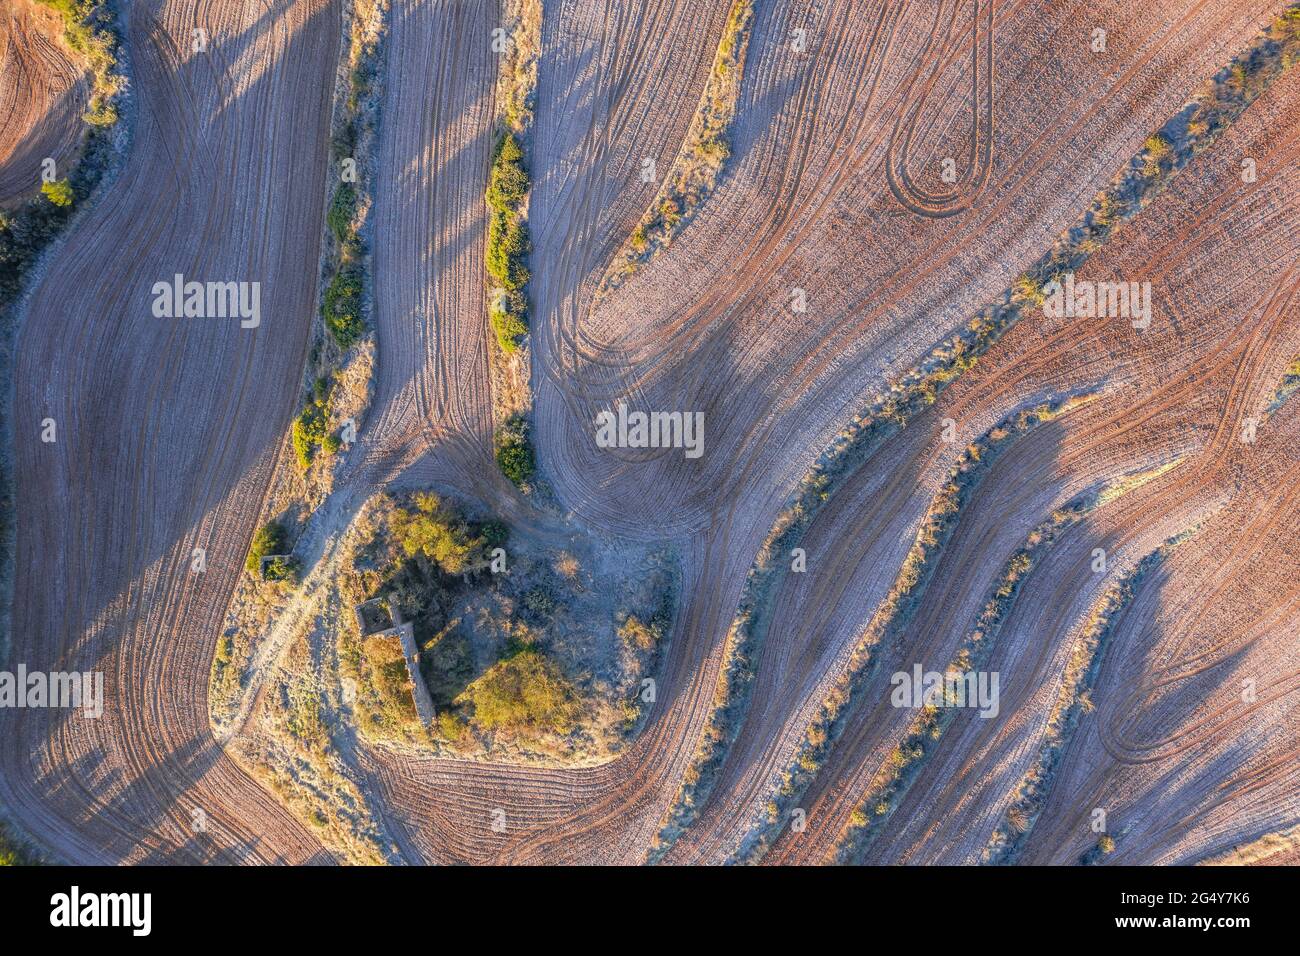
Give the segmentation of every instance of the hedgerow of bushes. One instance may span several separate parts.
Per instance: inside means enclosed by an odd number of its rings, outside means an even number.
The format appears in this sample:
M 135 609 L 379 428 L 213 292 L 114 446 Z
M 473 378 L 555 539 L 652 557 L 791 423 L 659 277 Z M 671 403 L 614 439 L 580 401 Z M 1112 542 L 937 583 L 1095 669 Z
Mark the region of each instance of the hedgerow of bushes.
M 534 452 L 531 445 L 528 420 L 521 415 L 514 415 L 509 418 L 498 431 L 496 437 L 496 461 L 503 474 L 521 489 L 525 489 L 536 471 Z
M 330 456 L 340 448 L 341 438 L 328 430 L 330 387 L 327 378 L 321 377 L 314 382 L 312 396 L 293 423 L 292 440 L 295 456 L 300 468 L 306 472 L 319 450 Z
M 507 129 L 497 143 L 485 198 L 490 208 L 485 266 L 496 286 L 489 315 L 498 343 L 507 355 L 518 348 L 518 339 L 527 332 L 528 320 L 525 289 L 530 277 L 527 260 L 530 249 L 528 228 L 523 216 L 523 208 L 531 183 L 521 144 L 514 133 Z

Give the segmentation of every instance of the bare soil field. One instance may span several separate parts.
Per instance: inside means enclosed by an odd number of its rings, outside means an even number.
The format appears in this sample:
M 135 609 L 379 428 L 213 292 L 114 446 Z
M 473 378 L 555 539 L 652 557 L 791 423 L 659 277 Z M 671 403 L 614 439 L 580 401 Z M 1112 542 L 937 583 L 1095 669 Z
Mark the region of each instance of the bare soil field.
M 993 407 L 1018 395 L 1100 386 L 1110 398 L 1061 421 L 1061 433 L 1015 448 L 985 484 L 943 557 L 917 614 L 880 666 L 876 684 L 917 662 L 942 668 L 970 626 L 1001 564 L 1039 519 L 1090 483 L 1176 462 L 1154 481 L 1112 499 L 1056 545 L 1019 593 L 987 666 L 1006 678 L 998 721 L 960 714 L 864 857 L 868 862 L 982 862 L 994 828 L 1006 815 L 1042 737 L 1072 644 L 1107 587 L 1171 537 L 1195 529 L 1138 587 L 1108 639 L 1113 648 L 1097 678 L 1087 736 L 1072 742 L 1065 767 L 1077 762 L 1109 780 L 1089 798 L 1063 779 L 1052 790 L 1061 797 L 1031 831 L 1025 848 L 1050 846 L 1051 862 L 1075 862 L 1098 837 L 1088 829 L 1093 808 L 1141 818 L 1143 808 L 1182 800 L 1185 831 L 1167 830 L 1130 860 L 1187 862 L 1285 824 L 1295 812 L 1285 768 L 1295 728 L 1287 707 L 1275 704 L 1292 684 L 1288 634 L 1295 626 L 1292 541 L 1293 416 L 1264 417 L 1276 385 L 1300 348 L 1300 331 L 1289 319 L 1298 293 L 1290 169 L 1298 140 L 1293 116 L 1300 85 L 1291 74 L 1268 92 L 1215 148 L 1200 159 L 1078 278 L 1140 276 L 1157 290 L 1152 328 L 1138 332 L 1122 320 L 1053 320 L 1040 313 L 1014 330 L 982 366 L 947 393 L 932 414 L 962 423 L 971 409 Z M 771 862 L 817 862 L 829 857 L 910 714 L 888 707 L 888 695 L 877 690 L 874 705 L 851 717 L 844 737 L 804 801 L 808 830 L 783 834 Z M 1110 724 L 1159 725 L 1168 745 L 1125 751 L 1108 742 Z M 827 524 L 826 548 L 860 549 L 863 538 Z M 1248 707 L 1236 697 L 1248 677 L 1273 690 Z M 1250 185 L 1241 182 L 1243 156 L 1271 172 Z M 1181 625 L 1165 619 L 1165 607 L 1180 594 L 1186 603 Z M 1096 546 L 1107 551 L 1108 572 L 1091 568 Z M 1255 775 L 1259 791 L 1233 786 L 1236 775 Z M 1238 253 L 1257 267 L 1247 272 L 1227 266 Z M 1125 819 L 1117 855 L 1139 826 Z M 1258 421 L 1257 438 L 1243 442 L 1243 422 Z M 1147 683 L 1164 689 L 1158 700 L 1146 700 Z M 1222 597 L 1207 602 L 1208 575 Z M 1241 731 L 1223 733 L 1230 718 Z
M 911 34 L 884 11 L 841 11 L 829 38 L 860 37 L 864 48 L 825 50 L 812 70 L 796 71 L 775 38 L 798 20 L 784 7 L 760 9 L 741 105 L 733 161 L 717 194 L 674 246 L 587 313 L 594 285 L 652 192 L 635 178 L 635 157 L 624 161 L 624 191 L 601 185 L 612 163 L 592 161 L 585 181 L 545 119 L 553 75 L 546 51 L 558 19 L 544 27 L 532 220 L 536 224 L 534 369 L 541 457 L 562 501 L 608 534 L 639 536 L 696 531 L 686 555 L 684 600 L 662 686 L 667 697 L 634 749 L 607 769 L 518 772 L 408 757 L 372 764 L 387 803 L 423 859 L 638 860 L 676 787 L 707 714 L 721 646 L 747 565 L 792 483 L 874 385 L 903 367 L 1013 278 L 1018 262 L 1007 248 L 1040 249 L 1204 78 L 1248 42 L 1277 7 L 1215 9 L 1190 4 L 1148 13 L 1106 11 L 1105 22 L 1123 21 L 1104 67 L 1055 54 L 1045 41 L 1066 13 L 1015 9 L 1014 39 L 1001 57 L 1004 111 L 1020 90 L 1024 113 L 1059 102 L 1063 111 L 1000 127 L 989 190 L 1000 199 L 968 220 L 941 218 L 932 226 L 900 221 L 885 195 L 887 176 L 866 173 L 872 155 L 880 170 L 888 153 L 887 101 L 903 95 L 901 77 L 843 94 L 838 107 L 864 124 L 880 113 L 876 137 L 864 127 L 850 149 L 833 101 L 804 84 L 832 85 L 834 68 L 864 85 L 875 75 L 861 64 L 883 56 L 896 33 L 920 49 L 933 25 L 918 21 Z M 734 831 L 720 841 L 704 843 L 712 815 L 687 837 L 679 858 L 718 859 L 732 851 L 767 797 L 768 779 L 815 704 L 827 661 L 814 624 L 796 629 L 777 625 L 765 656 L 779 669 L 759 668 L 763 720 L 732 762 L 752 789 L 716 799 L 716 818 Z M 587 421 L 624 395 L 646 407 L 702 409 L 715 426 L 704 464 L 595 450 Z M 849 622 L 838 651 L 889 580 L 940 471 L 917 488 L 917 471 L 862 478 L 911 490 L 913 505 L 879 509 L 892 524 L 851 534 L 895 551 L 854 559 L 880 579 L 875 590 L 848 587 L 848 574 L 822 584 L 852 594 L 856 610 L 842 609 L 825 595 L 813 621 L 843 614 Z M 857 207 L 860 237 L 885 221 L 909 251 L 883 246 L 875 255 L 833 265 L 827 259 L 859 248 L 832 238 L 848 234 L 839 219 Z M 825 311 L 774 322 L 799 283 L 815 289 Z M 1099 93 L 1088 112 L 1066 111 L 1064 91 L 1087 83 Z M 763 289 L 783 251 L 803 269 Z M 1053 502 L 1041 489 L 1026 501 L 1027 529 Z M 792 118 L 812 100 L 819 106 L 812 131 Z M 942 261 L 961 281 L 924 283 Z M 986 428 L 1008 407 L 989 403 L 980 412 Z M 488 829 L 496 807 L 511 821 L 503 834 Z M 790 675 L 786 661 L 798 647 L 804 676 Z M 956 114 L 926 119 L 926 130 L 959 122 Z M 590 142 L 571 108 L 558 114 Z M 753 216 L 765 208 L 772 222 L 756 234 Z M 796 250 L 819 249 L 821 261 L 806 265 Z M 1060 83 L 1060 97 L 1042 90 L 1042 82 Z M 781 429 L 803 451 L 791 455 Z M 623 102 L 604 128 L 621 123 Z M 1200 50 L 1184 44 L 1200 29 Z M 773 173 L 798 161 L 783 181 Z
M 0 718 L 2 802 L 24 831 L 61 859 L 79 862 L 313 860 L 320 846 L 276 801 L 226 757 L 208 730 L 205 682 L 218 633 L 299 383 L 315 294 L 316 239 L 323 214 L 329 97 L 341 26 L 337 3 L 205 4 L 198 19 L 192 3 L 134 3 L 127 26 L 137 107 L 135 145 L 111 197 L 88 214 L 51 259 L 26 308 L 14 373 L 14 459 L 19 513 L 11 659 L 36 668 L 104 672 L 105 716 L 91 721 L 56 710 L 5 710 Z M 151 312 L 152 286 L 179 273 L 197 281 L 261 282 L 260 325 L 243 329 L 239 317 L 160 320 Z M 55 421 L 55 442 L 40 440 L 45 418 Z M 194 30 L 206 30 L 206 52 L 194 52 Z M 204 549 L 206 571 L 193 572 L 194 549 Z
M 541 481 L 522 492 L 494 462 L 495 392 L 484 265 L 490 210 L 484 200 L 501 113 L 495 3 L 394 2 L 388 15 L 373 196 L 365 230 L 375 346 L 373 395 L 356 443 L 342 452 L 328 490 L 295 525 L 302 580 L 282 593 L 212 731 L 205 688 L 245 556 L 301 393 L 331 175 L 327 139 L 344 3 L 300 0 L 253 12 L 156 0 L 130 10 L 138 142 L 110 201 L 90 211 L 52 258 L 24 311 L 14 393 L 18 528 L 13 660 L 107 673 L 108 709 L 98 722 L 33 710 L 0 712 L 0 803 L 35 842 L 73 862 L 992 863 L 1190 862 L 1283 857 L 1296 820 L 1297 440 L 1296 400 L 1279 401 L 1300 350 L 1295 179 L 1300 73 L 1289 71 L 1186 168 L 1158 131 L 1285 8 L 1280 0 L 829 2 L 544 1 L 536 96 L 528 144 L 530 423 Z M 614 758 L 557 765 L 477 739 L 461 753 L 410 736 L 358 733 L 354 678 L 339 666 L 350 599 L 343 582 L 377 495 L 433 488 L 507 524 L 539 567 L 549 554 L 597 554 L 581 581 L 600 613 L 646 553 L 664 547 L 677 555 L 675 613 L 648 714 Z M 1143 163 L 1172 184 L 1126 223 L 1091 243 L 1078 280 L 1151 282 L 1152 321 L 1053 316 L 1025 271 L 1104 214 L 1093 197 Z M 681 229 L 615 283 L 605 281 L 686 161 L 704 107 L 726 124 L 721 164 Z M 960 665 L 1001 675 L 999 715 L 924 714 L 890 700 L 893 674 Z M 191 279 L 262 282 L 262 322 L 150 316 L 150 287 L 179 273 Z M 703 414 L 704 449 L 600 447 L 593 422 L 616 405 Z M 1020 320 L 907 409 L 889 403 L 890 387 L 934 371 L 938 343 L 983 334 L 977 316 L 1013 300 Z M 888 427 L 835 470 L 819 473 L 876 414 Z M 769 544 L 802 519 L 797 557 Z M 710 104 L 724 62 L 734 102 Z M 195 26 L 209 31 L 207 52 L 191 52 Z
M 0 207 L 36 192 L 41 182 L 43 159 L 54 159 L 56 176 L 66 176 L 66 166 L 74 160 L 83 132 L 82 115 L 89 102 L 89 86 L 85 68 L 62 40 L 63 21 L 58 13 L 31 0 L 11 0 L 0 13 Z

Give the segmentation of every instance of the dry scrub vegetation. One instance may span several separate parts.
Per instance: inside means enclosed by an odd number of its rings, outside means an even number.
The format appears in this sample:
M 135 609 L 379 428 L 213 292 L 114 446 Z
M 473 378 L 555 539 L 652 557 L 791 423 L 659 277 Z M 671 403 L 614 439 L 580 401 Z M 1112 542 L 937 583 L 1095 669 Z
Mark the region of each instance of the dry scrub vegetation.
M 652 203 L 622 249 L 615 257 L 599 288 L 598 296 L 617 287 L 639 268 L 669 246 L 675 237 L 684 230 L 716 186 L 730 153 L 728 134 L 737 107 L 754 12 L 753 0 L 735 0 L 730 10 L 702 99 L 683 144 Z
M 642 680 L 652 673 L 666 643 L 672 611 L 673 578 L 666 554 L 576 543 L 562 552 L 539 546 L 495 520 L 472 521 L 439 495 L 426 492 L 377 501 L 341 586 L 350 603 L 368 606 L 360 621 L 342 628 L 338 645 L 345 675 L 356 684 L 356 722 L 368 739 L 430 746 L 449 755 L 555 763 L 603 761 L 622 748 L 639 723 L 645 704 Z M 411 692 L 412 676 L 398 646 L 385 632 L 400 621 L 412 623 L 419 654 L 419 673 L 436 709 L 430 726 L 421 726 Z

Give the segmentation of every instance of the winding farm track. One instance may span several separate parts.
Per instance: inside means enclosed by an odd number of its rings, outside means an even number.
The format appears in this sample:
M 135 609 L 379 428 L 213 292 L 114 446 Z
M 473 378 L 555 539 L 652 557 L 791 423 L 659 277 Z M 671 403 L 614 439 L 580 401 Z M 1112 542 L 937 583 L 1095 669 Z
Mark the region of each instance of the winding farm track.
M 725 2 L 565 0 L 545 4 L 532 164 L 534 434 L 544 471 L 565 508 L 597 533 L 676 542 L 684 565 L 677 618 L 650 723 L 617 761 L 587 769 L 524 768 L 362 748 L 359 766 L 393 840 L 409 862 L 641 862 L 673 801 L 710 715 L 724 642 L 755 555 L 801 476 L 871 397 L 1011 284 L 1202 81 L 1249 44 L 1281 2 L 1176 0 L 1144 5 L 1026 0 L 945 5 L 956 21 L 983 12 L 988 58 L 972 57 L 972 36 L 914 0 L 758 2 L 725 174 L 690 226 L 658 257 L 593 306 L 595 288 L 658 189 L 636 175 L 645 157 L 668 169 L 692 120 L 731 4 Z M 1027 320 L 842 485 L 805 535 L 809 573 L 780 577 L 745 719 L 698 819 L 668 852 L 669 863 L 724 861 L 741 848 L 858 636 L 891 585 L 924 512 L 963 446 L 1015 408 L 1067 393 L 1098 392 L 1099 399 L 1017 439 L 972 494 L 910 624 L 872 679 L 878 688 L 895 665 L 947 663 L 1010 554 L 1053 508 L 1088 487 L 1182 457 L 1184 464 L 1101 508 L 1057 542 L 1020 594 L 993 651 L 1007 694 L 1001 721 L 958 718 L 869 852 L 875 861 L 975 861 L 1037 747 L 1070 639 L 1112 578 L 1172 535 L 1205 521 L 1125 612 L 1097 680 L 1097 713 L 1072 743 L 1024 858 L 1068 863 L 1088 848 L 1087 813 L 1108 799 L 1123 860 L 1194 859 L 1294 823 L 1294 661 L 1297 467 L 1293 404 L 1265 422 L 1252 446 L 1235 440 L 1241 417 L 1257 416 L 1300 342 L 1296 316 L 1294 75 L 1271 92 L 1088 270 L 1154 281 L 1157 321 L 1143 334 L 1113 320 Z M 75 230 L 33 296 L 19 345 L 16 412 L 19 527 L 14 659 L 107 670 L 111 710 L 100 723 L 27 712 L 0 713 L 0 798 L 27 831 L 69 860 L 318 859 L 320 847 L 212 744 L 203 694 L 212 648 L 295 393 L 313 300 L 330 84 L 339 10 L 326 0 L 280 4 L 247 21 L 218 0 L 200 7 L 215 36 L 208 59 L 183 53 L 191 21 L 179 3 L 135 4 L 130 17 L 141 127 L 118 192 Z M 394 3 L 387 55 L 372 244 L 380 370 L 374 406 L 335 492 L 341 510 L 383 485 L 447 484 L 520 521 L 529 510 L 493 468 L 483 261 L 486 179 L 493 133 L 493 3 Z M 809 829 L 777 840 L 769 861 L 817 862 L 828 858 L 872 775 L 910 717 L 874 694 L 856 710 L 807 796 Z M 162 323 L 148 317 L 148 286 L 179 271 L 198 278 L 263 279 L 263 327 L 253 334 L 214 320 Z M 703 411 L 706 455 L 609 453 L 593 445 L 592 416 L 625 396 L 637 408 Z M 959 215 L 919 217 L 895 200 L 886 170 L 901 116 L 915 194 L 941 196 L 940 158 L 973 156 Z M 1227 698 L 1241 669 L 1259 673 L 1259 707 L 1243 715 Z M 1243 151 L 1259 158 L 1260 182 L 1247 190 L 1234 178 Z M 997 75 L 984 124 L 973 62 Z M 1099 540 L 1114 557 L 1108 576 L 1084 573 Z M 1208 631 L 1197 621 L 1204 592 L 1220 593 Z M 1089 52 L 1092 23 L 1107 25 L 1108 53 Z M 193 547 L 210 555 L 201 581 L 187 574 Z M 209 813 L 209 834 L 190 836 L 192 807 Z M 36 440 L 44 417 L 57 419 L 59 443 Z M 957 444 L 937 440 L 944 417 L 958 424 Z M 805 290 L 808 311 L 791 313 L 793 289 Z M 791 50 L 793 29 L 807 30 L 808 50 Z
M 89 100 L 89 86 L 85 72 L 61 40 L 63 24 L 59 14 L 30 0 L 8 0 L 0 13 L 0 207 L 34 192 L 41 182 L 42 160 L 54 158 L 58 175 L 66 175 L 66 165 L 76 154 L 84 129 L 81 118 Z
M 96 670 L 106 674 L 106 711 L 98 721 L 47 709 L 0 712 L 0 802 L 31 837 L 72 862 L 328 860 L 306 830 L 226 757 L 209 732 L 205 689 L 212 652 L 298 388 L 316 296 L 315 266 L 323 215 L 329 110 L 341 25 L 337 2 L 167 2 L 132 3 L 127 20 L 137 111 L 133 150 L 111 195 L 76 225 L 31 295 L 18 342 L 14 390 L 17 548 L 11 660 L 35 669 Z M 154 319 L 151 286 L 177 273 L 202 281 L 261 282 L 261 327 L 243 330 L 235 319 Z M 191 53 L 192 30 L 208 31 L 207 53 Z M 207 572 L 190 573 L 193 549 L 206 549 Z M 44 418 L 56 421 L 57 442 L 39 441 Z M 206 832 L 194 833 L 195 810 L 206 815 Z

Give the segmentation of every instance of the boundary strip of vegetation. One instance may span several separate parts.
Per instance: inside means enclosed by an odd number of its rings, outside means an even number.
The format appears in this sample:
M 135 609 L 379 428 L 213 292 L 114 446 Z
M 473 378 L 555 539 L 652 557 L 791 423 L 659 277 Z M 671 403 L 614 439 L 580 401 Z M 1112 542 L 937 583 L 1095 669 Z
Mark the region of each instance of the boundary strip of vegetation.
M 296 462 L 304 475 L 316 459 L 330 459 L 344 443 L 340 428 L 331 428 L 335 379 L 354 351 L 372 346 L 373 337 L 367 317 L 373 312 L 370 251 L 363 235 L 374 199 L 374 146 L 379 124 L 380 75 L 389 0 L 354 0 L 347 20 L 349 35 L 346 85 L 338 90 L 330 149 L 338 174 L 326 215 L 326 280 L 321 296 L 320 313 L 324 331 L 316 333 L 308 379 L 308 395 L 292 426 L 292 445 Z
M 1194 527 L 1164 542 L 1160 547 L 1144 556 L 1114 585 L 1107 590 L 1090 615 L 1083 634 L 1075 643 L 1066 665 L 1057 699 L 1048 717 L 1046 730 L 1036 763 L 1026 772 L 1017 788 L 1017 798 L 1008 809 L 1003 822 L 994 830 L 982 855 L 982 863 L 1000 865 L 1015 863 L 1050 794 L 1061 759 L 1083 717 L 1094 709 L 1090 697 L 1111 637 L 1121 615 L 1131 603 L 1141 582 L 1161 565 L 1173 549 L 1196 531 Z
M 343 447 L 348 419 L 356 430 L 370 401 L 376 340 L 365 319 L 372 311 L 369 248 L 365 238 L 373 202 L 375 146 L 380 123 L 381 75 L 390 0 L 349 0 L 341 20 L 329 143 L 331 173 L 322 202 L 327 204 L 318 268 L 323 284 L 307 367 L 302 371 L 303 405 L 289 427 L 288 450 L 282 448 L 259 512 L 259 523 L 246 551 L 245 572 L 230 600 L 209 673 L 208 709 L 213 728 L 220 732 L 237 707 L 231 693 L 245 685 L 257 655 L 245 625 L 235 611 L 254 589 L 269 583 L 275 587 L 259 594 L 256 603 L 264 621 L 283 610 L 303 568 L 295 551 L 309 515 L 329 491 L 335 453 Z
M 525 494 L 532 489 L 537 466 L 531 439 L 532 394 L 528 382 L 530 359 L 527 343 L 530 321 L 528 287 L 531 276 L 528 260 L 531 250 L 528 215 L 532 183 L 528 159 L 540 53 L 542 8 L 540 0 L 506 0 L 499 42 L 502 57 L 497 78 L 498 128 L 485 199 L 489 212 L 484 266 L 489 279 L 488 317 L 497 348 L 489 346 L 493 375 L 495 432 L 493 453 L 499 470 Z
M 882 443 L 936 401 L 945 388 L 977 363 L 1029 309 L 1044 303 L 1043 287 L 1082 266 L 1121 226 L 1135 218 L 1195 156 L 1211 146 L 1265 90 L 1300 59 L 1300 3 L 1295 3 L 1263 29 L 1251 46 L 1213 76 L 1181 110 L 1161 127 L 1094 198 L 1084 215 L 995 302 L 978 311 L 966 327 L 935 346 L 919 364 L 877 393 L 813 464 L 780 513 L 746 577 L 736 615 L 726 639 L 713 712 L 678 795 L 665 817 L 650 854 L 650 863 L 660 859 L 695 817 L 712 784 L 708 778 L 717 771 L 747 709 L 746 693 L 765 633 L 761 620 L 770 590 L 785 568 L 774 557 L 796 547 L 817 513 L 844 479 L 871 458 Z
M 740 860 L 757 860 L 765 853 L 792 807 L 796 805 L 820 769 L 844 729 L 847 716 L 878 661 L 875 649 L 896 637 L 909 622 L 925 593 L 941 553 L 954 531 L 970 495 L 1017 438 L 1094 400 L 1095 394 L 1044 403 L 1007 416 L 967 448 L 949 472 L 947 481 L 931 502 L 892 587 L 854 647 L 847 666 L 823 700 L 819 715 L 808 727 L 801 747 L 790 765 L 781 775 L 776 798 L 766 806 L 764 816 L 741 843 L 735 857 Z
M 992 590 L 970 634 L 946 669 L 948 673 L 979 669 L 987 659 L 1005 621 L 1017 601 L 1023 581 L 1064 531 L 1074 526 L 1104 504 L 1171 469 L 1172 465 L 1153 470 L 1132 483 L 1117 482 L 1099 491 L 1085 492 L 1054 511 L 1049 519 L 1039 524 L 1005 565 L 1000 580 Z M 882 828 L 873 824 L 873 819 L 884 824 L 903 798 L 933 750 L 925 742 L 938 740 L 956 712 L 926 705 L 878 773 L 841 834 L 834 857 L 841 864 L 857 864 Z M 1100 655 L 1094 654 L 1088 666 L 1100 663 Z M 1093 654 L 1099 646 L 1094 641 L 1086 653 Z M 1081 652 L 1077 644 L 1070 668 Z M 1080 702 L 1083 709 L 1089 709 L 1085 696 Z M 1089 680 L 1095 676 L 1095 668 L 1089 672 Z
M 672 243 L 715 189 L 731 152 L 728 134 L 736 113 L 754 12 L 754 0 L 734 0 L 725 23 L 717 51 L 698 107 L 681 147 L 651 204 L 621 250 L 617 253 L 597 289 L 597 298 L 618 287 L 633 273 Z
M 910 724 L 905 734 L 873 779 L 840 835 L 831 857 L 839 864 L 852 864 L 860 860 L 908 791 L 934 749 L 927 743 L 938 741 L 956 713 L 955 709 L 926 704 Z M 1017 599 L 1021 584 L 1061 533 L 1080 522 L 1092 508 L 1093 503 L 1081 497 L 1057 509 L 1049 519 L 1039 524 L 1006 563 L 969 635 L 945 669 L 945 673 L 965 672 L 977 669 L 986 661 L 1002 625 Z

